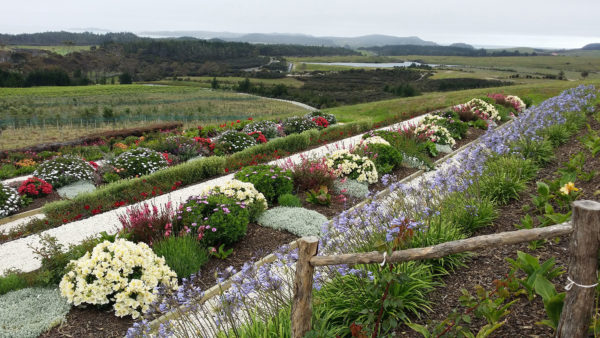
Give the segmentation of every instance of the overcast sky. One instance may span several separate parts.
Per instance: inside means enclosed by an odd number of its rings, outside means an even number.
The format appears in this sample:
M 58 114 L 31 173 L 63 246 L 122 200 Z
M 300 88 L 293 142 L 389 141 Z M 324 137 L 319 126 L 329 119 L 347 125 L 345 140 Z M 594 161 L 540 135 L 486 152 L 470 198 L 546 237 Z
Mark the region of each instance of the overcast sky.
M 444 44 L 455 42 L 463 42 L 478 45 L 521 46 L 576 48 L 592 42 L 600 42 L 600 0 L 505 0 L 501 1 L 473 0 L 422 0 L 410 2 L 399 0 L 171 0 L 3 0 L 0 12 L 0 33 L 14 33 L 80 29 L 93 27 L 113 31 L 129 31 L 133 32 L 167 30 L 199 30 L 250 33 L 300 33 L 321 36 L 356 36 L 370 34 L 383 34 L 399 36 L 414 36 Z

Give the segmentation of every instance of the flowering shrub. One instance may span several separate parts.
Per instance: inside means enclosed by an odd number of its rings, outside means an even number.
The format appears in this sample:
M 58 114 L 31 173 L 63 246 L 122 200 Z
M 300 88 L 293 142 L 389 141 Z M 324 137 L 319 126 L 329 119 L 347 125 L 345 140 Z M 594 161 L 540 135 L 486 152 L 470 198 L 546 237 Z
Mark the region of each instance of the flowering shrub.
M 369 143 L 360 147 L 359 147 L 353 151 L 354 154 L 370 158 L 374 163 L 378 174 L 381 175 L 386 174 L 399 167 L 402 165 L 403 156 L 401 152 L 388 144 L 380 143 Z
M 125 214 L 119 215 L 119 221 L 123 227 L 122 232 L 128 235 L 126 237 L 134 242 L 144 242 L 151 245 L 157 240 L 163 237 L 168 237 L 171 235 L 173 218 L 175 213 L 170 202 L 160 210 L 155 204 L 150 206 L 147 202 L 140 206 L 134 206 L 127 209 Z
M 480 99 L 475 98 L 471 100 L 463 105 L 459 105 L 454 108 L 460 114 L 460 110 L 468 110 L 474 114 L 479 118 L 483 120 L 499 121 L 500 117 L 498 112 L 494 106 Z
M 243 129 L 243 132 L 249 134 L 253 132 L 261 132 L 267 139 L 271 139 L 279 136 L 277 124 L 275 122 L 267 120 L 261 121 L 256 121 L 246 125 Z
M 284 131 L 287 135 L 295 133 L 300 133 L 307 130 L 314 129 L 318 127 L 316 123 L 309 118 L 296 116 L 294 116 L 286 119 L 282 122 L 282 126 Z
M 257 132 L 252 132 L 247 135 L 252 136 L 257 144 L 260 143 L 265 143 L 267 142 L 267 138 L 259 131 L 255 131 Z
M 69 155 L 65 155 L 48 160 L 39 165 L 37 169 L 33 172 L 33 176 L 37 177 L 51 184 L 56 189 L 74 182 L 81 180 L 93 180 L 95 170 L 88 162 L 80 158 Z
M 291 170 L 294 185 L 301 191 L 305 191 L 322 186 L 326 186 L 329 188 L 333 187 L 333 184 L 337 176 L 334 170 L 327 165 L 325 158 L 314 160 L 307 157 L 303 156 L 300 163 L 296 164 L 294 163 L 288 158 L 284 165 L 284 168 Z
M 163 150 L 179 157 L 181 161 L 186 161 L 194 157 L 198 156 L 201 150 L 201 146 L 194 139 L 182 136 L 171 136 L 166 138 L 163 144 Z
M 26 158 L 15 163 L 16 166 L 21 167 L 32 167 L 36 165 L 38 163 L 32 159 Z
M 455 145 L 455 141 L 452 137 L 449 131 L 445 128 L 435 124 L 427 124 L 423 123 L 418 125 L 414 130 L 415 135 L 420 139 L 426 141 L 430 141 L 437 144 L 443 145 L 447 145 L 451 147 Z
M 247 148 L 256 144 L 256 142 L 253 137 L 241 132 L 231 130 L 225 132 L 218 137 L 216 141 L 218 148 L 225 153 L 229 154 L 241 151 Z
M 7 216 L 15 212 L 19 209 L 19 205 L 20 199 L 18 194 L 16 190 L 11 187 L 5 185 L 0 182 L 0 218 Z
M 18 189 L 18 193 L 21 195 L 26 195 L 32 198 L 44 196 L 50 194 L 52 191 L 52 185 L 43 180 L 36 177 L 32 177 L 23 182 Z
M 337 177 L 347 177 L 351 179 L 355 179 L 359 182 L 376 183 L 378 180 L 378 174 L 374 163 L 366 157 L 358 156 L 360 155 L 353 154 L 346 150 L 339 150 L 327 156 L 326 162 L 327 166 L 335 171 Z
M 377 144 L 381 144 L 385 145 L 390 146 L 390 143 L 380 136 L 374 135 L 376 136 L 370 136 L 366 138 L 362 141 L 362 145 Z
M 67 298 L 68 302 L 77 305 L 84 303 L 98 305 L 114 303 L 115 316 L 122 317 L 130 315 L 135 319 L 148 310 L 151 303 L 156 299 L 156 295 L 152 290 L 160 284 L 177 288 L 176 275 L 165 263 L 164 258 L 158 256 L 144 243 L 134 243 L 119 238 L 113 243 L 105 241 L 97 245 L 93 250 L 77 260 L 70 263 L 70 271 L 64 275 L 59 285 L 62 296 Z
M 255 189 L 264 195 L 268 202 L 273 203 L 277 200 L 280 195 L 292 193 L 293 189 L 292 175 L 290 170 L 281 169 L 280 167 L 267 165 L 260 165 L 256 166 L 251 166 L 243 168 L 243 169 L 235 174 L 235 178 L 243 182 L 248 182 L 252 183 Z
M 233 198 L 236 202 L 241 203 L 248 207 L 250 215 L 250 219 L 253 220 L 268 207 L 267 202 L 264 195 L 256 189 L 252 183 L 244 182 L 235 179 L 218 186 L 208 187 L 201 192 L 200 196 L 204 196 L 208 195 L 221 193 L 230 198 Z
M 304 117 L 313 120 L 314 118 L 321 117 L 327 120 L 328 124 L 331 125 L 336 124 L 337 122 L 335 115 L 321 112 L 319 111 L 314 111 L 306 114 Z
M 191 233 L 208 246 L 219 246 L 222 244 L 229 245 L 236 242 L 245 235 L 250 218 L 250 214 L 246 203 L 238 201 L 234 197 L 229 197 L 220 192 L 213 192 L 207 195 L 191 197 L 185 203 L 181 205 L 177 213 L 178 215 L 177 231 L 182 231 L 187 233 Z
M 436 115 L 427 115 L 420 123 L 427 124 L 433 124 L 442 127 L 446 128 L 450 133 L 453 139 L 462 139 L 466 135 L 469 125 L 459 119 L 451 117 L 447 117 Z
M 121 177 L 126 178 L 141 176 L 150 174 L 168 166 L 168 162 L 161 153 L 145 148 L 137 148 L 125 152 L 109 162 L 115 169 L 115 170 Z
M 526 107 L 526 104 L 517 96 L 512 95 L 508 95 L 507 97 L 506 95 L 506 101 L 509 102 L 516 111 L 519 112 L 523 111 Z
M 212 152 L 213 154 L 215 148 L 215 144 L 212 142 L 210 138 L 194 137 L 194 139 L 198 144 L 200 147 L 200 151 L 203 155 L 208 156 L 212 155 Z
M 312 119 L 313 123 L 314 121 L 316 125 L 321 128 L 326 128 L 329 126 L 329 122 L 324 118 L 319 116 Z

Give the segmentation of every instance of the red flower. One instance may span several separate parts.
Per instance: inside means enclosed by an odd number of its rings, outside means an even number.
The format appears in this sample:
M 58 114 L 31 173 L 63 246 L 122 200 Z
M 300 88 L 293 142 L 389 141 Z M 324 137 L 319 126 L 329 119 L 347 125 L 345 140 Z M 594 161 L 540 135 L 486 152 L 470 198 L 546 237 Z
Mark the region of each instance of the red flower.
M 311 120 L 317 124 L 317 125 L 321 127 L 326 128 L 328 127 L 329 123 L 326 119 L 320 116 L 314 118 Z
M 236 123 L 240 123 L 240 120 L 236 120 Z
M 21 195 L 26 195 L 30 197 L 36 197 L 42 195 L 49 195 L 52 191 L 52 185 L 47 182 L 36 177 L 31 177 L 22 183 L 18 189 L 18 193 Z
M 251 121 L 254 119 L 251 117 L 249 117 L 248 120 Z
M 90 208 L 90 206 L 89 205 L 85 205 L 84 208 L 85 210 L 89 210 Z
M 228 173 L 229 171 L 229 169 L 227 168 L 225 168 L 225 172 Z

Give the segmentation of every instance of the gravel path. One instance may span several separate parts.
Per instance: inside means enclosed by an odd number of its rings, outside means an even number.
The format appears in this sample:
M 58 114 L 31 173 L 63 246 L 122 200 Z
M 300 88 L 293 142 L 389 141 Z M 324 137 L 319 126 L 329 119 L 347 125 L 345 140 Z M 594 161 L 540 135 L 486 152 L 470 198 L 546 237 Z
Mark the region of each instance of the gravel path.
M 78 244 L 90 236 L 95 236 L 104 231 L 110 234 L 116 232 L 121 226 L 117 215 L 124 214 L 129 205 L 88 218 L 66 224 L 60 227 L 45 231 L 40 234 L 53 236 L 57 238 L 59 243 L 67 246 Z M 38 269 L 41 265 L 32 247 L 40 247 L 40 239 L 38 234 L 0 244 L 0 277 L 8 269 L 17 269 L 26 272 Z M 145 202 L 160 205 L 171 201 L 177 204 L 185 200 L 190 196 L 197 195 L 207 187 L 218 185 L 233 179 L 233 174 L 213 179 L 166 194 L 154 198 Z M 301 161 L 302 156 L 316 157 L 325 155 L 336 149 L 346 148 L 359 142 L 362 138 L 362 134 L 336 142 L 282 159 L 270 162 L 270 164 L 280 164 L 289 159 L 296 163 Z M 408 120 L 381 129 L 396 129 L 406 124 L 419 122 L 425 115 Z M 13 227 L 23 224 L 23 220 L 8 223 Z M 143 201 L 134 205 L 141 205 Z M 8 226 L 3 224 L 2 228 Z M 36 215 L 32 217 L 40 217 Z

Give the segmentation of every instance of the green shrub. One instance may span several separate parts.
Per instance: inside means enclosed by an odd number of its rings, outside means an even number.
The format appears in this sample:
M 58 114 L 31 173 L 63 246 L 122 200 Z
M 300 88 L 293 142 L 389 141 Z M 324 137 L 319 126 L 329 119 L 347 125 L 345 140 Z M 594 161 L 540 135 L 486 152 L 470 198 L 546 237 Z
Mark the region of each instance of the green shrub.
M 0 295 L 6 294 L 7 292 L 24 288 L 28 286 L 27 282 L 22 275 L 15 273 L 10 273 L 3 277 L 0 277 Z
M 524 159 L 514 156 L 502 156 L 490 159 L 486 164 L 486 168 L 480 180 L 480 187 L 482 195 L 490 199 L 497 204 L 505 204 L 512 200 L 518 199 L 520 193 L 526 189 L 526 183 L 536 176 L 538 167 L 529 159 Z
M 186 278 L 198 272 L 202 266 L 208 261 L 208 253 L 207 248 L 200 245 L 198 241 L 192 236 L 185 235 L 183 236 L 171 236 L 154 243 L 152 248 L 156 255 L 164 257 L 167 265 L 176 273 L 179 278 Z
M 402 153 L 390 145 L 380 144 L 368 144 L 367 146 L 358 148 L 354 153 L 362 156 L 366 156 L 372 160 L 375 164 L 377 172 L 380 176 L 391 172 L 402 165 L 403 157 Z
M 305 236 L 320 236 L 322 228 L 327 221 L 327 218 L 323 215 L 315 211 L 296 207 L 275 207 L 264 212 L 257 220 L 258 224 L 278 230 L 285 230 L 300 237 Z
M 422 121 L 422 123 L 432 123 L 439 126 L 446 128 L 450 133 L 453 139 L 462 139 L 466 135 L 469 125 L 466 123 L 460 120 L 460 118 L 447 117 L 445 116 L 450 114 L 443 115 L 439 114 L 425 117 Z
M 56 289 L 38 288 L 29 288 L 15 291 L 14 291 L 0 297 L 0 336 L 5 337 L 28 337 L 35 338 L 51 328 L 60 324 L 65 320 L 66 316 L 70 309 L 70 305 L 65 300 Z
M 240 239 L 246 234 L 247 226 L 250 220 L 249 211 L 241 206 L 234 198 L 230 198 L 220 193 L 211 195 L 192 197 L 184 204 L 182 209 L 178 213 L 182 220 L 176 226 L 176 232 L 183 230 L 187 227 L 198 237 L 203 245 L 219 247 L 222 244 L 229 245 L 234 243 Z
M 466 237 L 461 228 L 447 222 L 440 216 L 433 216 L 428 221 L 427 227 L 425 227 L 424 231 L 416 231 L 408 245 L 413 248 L 421 248 L 462 239 Z M 445 274 L 459 266 L 464 266 L 463 260 L 466 254 L 453 254 L 437 259 L 427 260 L 426 263 L 430 264 L 435 274 Z
M 477 119 L 477 120 L 468 123 L 472 126 L 475 128 L 486 130 L 488 129 L 488 124 L 486 120 L 481 119 Z
M 294 117 L 289 117 L 282 122 L 281 124 L 283 128 L 286 135 L 297 133 L 301 133 L 308 130 L 317 128 L 317 124 L 310 119 L 305 117 L 293 116 Z
M 109 162 L 115 169 L 115 170 L 121 177 L 126 178 L 137 177 L 150 174 L 168 166 L 168 162 L 163 155 L 155 151 L 145 148 L 138 148 L 130 150 L 124 152 L 120 155 Z
M 255 139 L 251 136 L 241 132 L 231 130 L 225 132 L 215 139 L 216 146 L 215 151 L 220 152 L 226 154 L 232 154 L 253 146 L 256 145 Z
M 297 196 L 290 193 L 286 193 L 288 194 L 283 194 L 279 196 L 278 201 L 279 206 L 286 207 L 301 207 L 302 205 L 301 201 L 300 200 Z
M 536 165 L 544 166 L 549 163 L 554 159 L 554 150 L 552 144 L 549 140 L 545 139 L 540 140 L 536 141 L 529 138 L 522 138 L 515 142 L 511 145 L 511 149 L 521 154 L 525 158 L 532 160 Z
M 570 138 L 572 134 L 565 124 L 556 124 L 548 127 L 542 131 L 542 135 L 544 136 L 549 140 L 553 147 L 557 147 L 561 145 L 566 143 Z
M 293 190 L 292 175 L 290 171 L 282 169 L 278 166 L 264 165 L 259 165 L 257 166 L 251 166 L 243 168 L 243 169 L 235 174 L 235 178 L 241 181 L 252 183 L 257 190 L 262 193 L 270 204 L 273 204 L 281 194 L 290 194 Z
M 0 179 L 5 180 L 3 179 L 7 179 L 18 176 L 17 172 L 17 168 L 14 165 L 10 164 L 5 164 L 1 166 L 0 167 Z
M 247 134 L 254 132 L 260 132 L 269 140 L 280 136 L 278 130 L 277 124 L 275 122 L 267 120 L 260 121 L 255 121 L 248 124 L 243 128 L 243 132 Z
M 377 336 L 387 336 L 396 330 L 399 325 L 409 322 L 413 318 L 431 309 L 426 295 L 435 288 L 436 284 L 433 280 L 432 268 L 427 264 L 412 261 L 391 265 L 391 273 L 387 269 L 380 269 L 375 265 L 359 266 L 363 273 L 359 276 L 351 274 L 342 275 L 336 275 L 331 282 L 326 283 L 322 288 L 314 293 L 315 303 L 315 312 L 326 312 L 328 316 L 328 325 L 338 336 L 351 337 L 349 323 L 358 323 L 368 330 L 373 330 L 381 307 L 384 308 L 380 329 Z M 381 304 L 381 298 L 387 288 L 387 296 L 385 302 Z M 372 274 L 373 281 L 366 277 L 367 271 Z
M 99 146 L 71 146 L 67 147 L 62 147 L 59 151 L 64 154 L 68 154 L 73 155 L 77 157 L 80 157 L 88 161 L 95 161 L 99 160 L 103 158 L 105 154 Z
M 364 138 L 367 138 L 373 135 L 379 136 L 386 140 L 392 146 L 398 150 L 403 154 L 403 158 L 404 164 L 410 167 L 416 167 L 426 169 L 433 169 L 434 165 L 427 152 L 422 149 L 419 141 L 403 133 L 393 131 L 381 130 L 379 131 L 375 131 L 371 133 L 365 134 Z
M 93 180 L 95 171 L 91 165 L 83 159 L 69 155 L 65 155 L 51 159 L 40 164 L 33 174 L 33 176 L 37 177 L 51 184 L 56 189 L 74 182 L 82 180 Z
M 176 156 L 180 159 L 180 161 L 184 162 L 199 155 L 201 150 L 201 147 L 194 139 L 183 136 L 170 136 L 165 139 L 161 142 L 160 146 L 164 152 L 167 152 Z
M 473 196 L 463 193 L 455 193 L 443 200 L 441 208 L 441 212 L 442 221 L 453 226 L 458 227 L 464 232 L 468 234 L 472 233 L 477 229 L 491 225 L 493 221 L 497 216 L 497 212 L 492 201 L 488 198 L 481 196 Z

